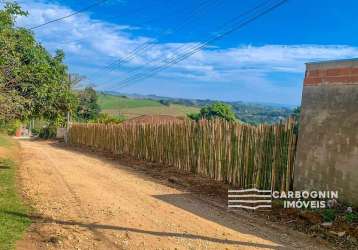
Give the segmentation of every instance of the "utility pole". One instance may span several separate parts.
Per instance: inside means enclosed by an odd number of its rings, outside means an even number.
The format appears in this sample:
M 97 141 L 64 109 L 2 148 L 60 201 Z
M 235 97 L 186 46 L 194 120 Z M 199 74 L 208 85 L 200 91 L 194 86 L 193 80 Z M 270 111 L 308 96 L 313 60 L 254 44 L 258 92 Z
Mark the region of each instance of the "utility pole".
M 66 130 L 65 137 L 64 135 L 65 143 L 68 143 L 68 137 L 70 126 L 71 121 L 70 118 L 70 113 L 68 110 L 67 115 Z
M 65 143 L 68 143 L 68 137 L 70 126 L 70 111 L 67 111 L 66 127 L 66 132 L 64 136 Z M 68 80 L 71 87 L 72 87 L 71 76 L 70 72 L 69 74 L 68 72 Z

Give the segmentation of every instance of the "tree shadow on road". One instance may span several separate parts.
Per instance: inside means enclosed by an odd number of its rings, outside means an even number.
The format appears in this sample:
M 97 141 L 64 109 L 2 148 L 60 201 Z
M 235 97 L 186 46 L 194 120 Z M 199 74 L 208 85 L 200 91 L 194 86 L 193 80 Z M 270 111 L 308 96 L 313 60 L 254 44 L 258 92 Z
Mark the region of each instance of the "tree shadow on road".
M 185 193 L 179 194 L 155 195 L 151 196 L 161 201 L 168 203 L 202 218 L 213 222 L 224 227 L 231 229 L 242 234 L 252 235 L 273 242 L 273 245 L 290 245 L 286 239 L 282 240 L 279 236 L 284 234 L 287 235 L 286 227 L 281 228 L 269 226 L 264 219 L 253 216 L 246 211 L 233 212 L 227 210 L 227 192 L 229 185 L 190 173 L 181 172 L 170 167 L 126 158 L 122 156 L 118 156 L 104 152 L 99 152 L 93 149 L 84 147 L 71 146 L 53 141 L 48 144 L 49 146 L 74 153 L 75 152 L 97 160 L 101 160 L 105 164 L 109 164 L 116 168 L 119 168 L 146 181 L 151 181 L 183 191 Z M 141 233 L 166 236 L 171 237 L 182 237 L 200 239 L 204 240 L 229 244 L 245 244 L 239 241 L 219 239 L 198 235 L 185 234 L 165 232 L 156 232 L 137 229 L 95 224 L 100 229 L 124 230 Z M 276 231 L 277 237 L 273 238 L 272 231 Z M 271 245 L 265 245 L 269 248 L 275 248 Z M 86 224 L 89 227 L 94 224 Z M 197 207 L 201 205 L 205 207 Z
M 194 234 L 186 233 L 169 232 L 165 232 L 145 230 L 137 228 L 124 227 L 115 225 L 111 225 L 92 223 L 84 223 L 71 220 L 67 221 L 62 220 L 58 220 L 37 215 L 28 216 L 28 215 L 20 213 L 8 211 L 5 211 L 4 213 L 12 216 L 25 217 L 31 219 L 33 222 L 45 224 L 48 223 L 55 223 L 61 225 L 74 226 L 78 226 L 89 229 L 90 231 L 103 230 L 112 230 L 145 234 L 162 237 L 173 237 L 184 238 L 194 240 L 199 240 L 208 241 L 216 243 L 235 245 L 242 246 L 246 246 L 258 248 L 274 249 L 278 249 L 281 247 L 271 245 L 256 243 L 241 241 L 217 238 Z

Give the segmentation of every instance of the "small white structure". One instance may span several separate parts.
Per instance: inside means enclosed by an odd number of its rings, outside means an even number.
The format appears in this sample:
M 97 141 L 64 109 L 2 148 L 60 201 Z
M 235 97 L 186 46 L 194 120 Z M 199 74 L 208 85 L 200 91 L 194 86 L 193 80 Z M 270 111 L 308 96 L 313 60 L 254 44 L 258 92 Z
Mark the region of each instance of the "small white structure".
M 64 139 L 66 135 L 67 129 L 65 128 L 57 128 L 56 134 L 56 138 L 59 139 Z
M 24 126 L 22 126 L 16 130 L 16 132 L 15 136 L 17 137 L 21 137 L 23 138 L 32 136 L 31 135 L 31 131 Z

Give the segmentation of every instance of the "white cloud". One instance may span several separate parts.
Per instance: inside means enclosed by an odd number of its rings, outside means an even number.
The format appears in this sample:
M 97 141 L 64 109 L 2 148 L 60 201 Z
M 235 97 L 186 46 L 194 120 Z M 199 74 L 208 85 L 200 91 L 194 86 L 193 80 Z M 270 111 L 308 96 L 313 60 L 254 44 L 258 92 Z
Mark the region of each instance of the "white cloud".
M 93 19 L 87 14 L 80 14 L 36 30 L 36 34 L 48 49 L 62 48 L 71 56 L 76 56 L 86 61 L 106 61 L 110 58 L 126 58 L 130 52 L 137 49 L 138 54 L 132 58 L 129 66 L 140 66 L 145 67 L 162 65 L 174 58 L 178 52 L 185 53 L 198 43 L 174 43 L 160 44 L 153 38 L 141 36 L 132 36 L 130 32 L 138 28 L 125 24 L 119 25 Z M 354 57 L 358 57 L 358 48 L 338 45 L 325 46 L 321 45 L 266 45 L 261 47 L 249 46 L 242 46 L 228 49 L 210 48 L 203 50 L 175 66 L 164 75 L 168 76 L 171 72 L 175 76 L 179 76 L 208 81 L 213 80 L 232 80 L 232 77 L 228 78 L 230 73 L 235 74 L 239 71 L 282 72 L 304 72 L 304 62 L 315 60 L 321 60 Z M 75 11 L 64 6 L 43 1 L 28 1 L 23 5 L 30 13 L 30 17 L 19 17 L 16 23 L 20 26 L 31 27 L 69 14 Z M 145 43 L 145 48 L 138 50 Z M 95 68 L 99 63 L 94 63 Z
M 342 58 L 349 58 L 358 56 L 358 48 L 339 45 L 267 45 L 259 47 L 249 46 L 243 46 L 226 50 L 220 50 L 209 52 L 210 60 L 217 64 L 221 64 L 225 59 L 225 63 L 233 68 L 237 67 L 245 69 L 246 67 L 252 69 L 262 71 L 298 72 L 302 72 L 304 69 L 304 63 L 317 60 L 326 60 Z
M 93 80 L 100 83 L 104 81 L 111 83 L 121 81 L 120 76 L 125 78 L 126 72 L 122 66 L 119 72 L 110 72 L 102 71 L 103 67 L 117 58 L 127 58 L 129 53 L 145 43 L 148 43 L 133 59 L 125 68 L 138 66 L 144 68 L 163 65 L 163 60 L 169 61 L 179 52 L 183 53 L 197 44 L 197 40 L 190 43 L 158 43 L 154 37 L 135 36 L 130 32 L 139 28 L 124 24 L 115 24 L 100 20 L 93 19 L 90 14 L 83 13 L 35 30 L 35 34 L 44 45 L 52 51 L 58 48 L 64 49 L 71 69 L 80 70 L 82 74 L 88 74 Z M 275 83 L 267 76 L 272 73 L 297 74 L 303 74 L 305 68 L 304 63 L 311 61 L 358 57 L 358 48 L 344 45 L 307 45 L 269 45 L 259 46 L 243 45 L 232 48 L 221 49 L 217 47 L 211 47 L 200 51 L 191 57 L 156 76 L 175 81 L 185 80 L 207 82 L 231 82 L 250 81 L 272 90 L 276 88 Z M 32 27 L 43 23 L 72 13 L 74 10 L 54 2 L 30 0 L 23 3 L 23 7 L 30 12 L 30 16 L 17 18 L 17 26 Z M 103 78 L 96 75 L 107 76 Z

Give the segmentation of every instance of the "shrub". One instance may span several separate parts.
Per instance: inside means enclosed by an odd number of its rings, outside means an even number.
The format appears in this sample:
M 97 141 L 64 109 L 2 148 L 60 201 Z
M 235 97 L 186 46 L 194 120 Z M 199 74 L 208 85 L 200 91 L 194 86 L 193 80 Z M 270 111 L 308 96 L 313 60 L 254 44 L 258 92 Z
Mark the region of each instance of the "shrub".
M 95 123 L 113 124 L 117 124 L 122 122 L 125 119 L 121 116 L 116 116 L 118 117 L 110 116 L 109 114 L 105 113 L 100 113 L 96 119 L 90 121 L 90 122 Z
M 234 121 L 236 120 L 236 116 L 232 108 L 232 106 L 224 103 L 217 102 L 212 104 L 211 104 L 201 108 L 200 113 L 197 114 L 193 113 L 187 115 L 190 119 L 198 121 L 198 120 L 203 119 L 211 120 L 214 119 L 223 119 L 227 121 Z
M 6 125 L 7 134 L 10 135 L 15 135 L 17 128 L 18 130 L 21 126 L 21 122 L 19 120 L 15 120 L 13 121 L 12 121 Z
M 170 106 L 170 101 L 168 100 L 161 100 L 159 101 L 162 105 L 169 106 Z
M 201 117 L 200 113 L 188 113 L 187 116 L 188 118 L 193 120 L 197 121 L 201 119 Z
M 42 129 L 36 128 L 32 128 L 31 131 L 32 134 L 35 135 L 39 135 L 40 134 L 40 130 Z
M 350 212 L 352 213 L 346 213 L 345 216 L 346 221 L 350 223 L 357 222 L 358 222 L 358 213 L 354 212 Z
M 56 127 L 50 126 L 48 127 L 44 127 L 40 129 L 39 133 L 39 137 L 45 139 L 55 138 L 56 136 Z
M 325 222 L 331 222 L 335 220 L 336 216 L 336 210 L 334 209 L 327 209 L 323 210 L 323 211 L 322 215 Z

